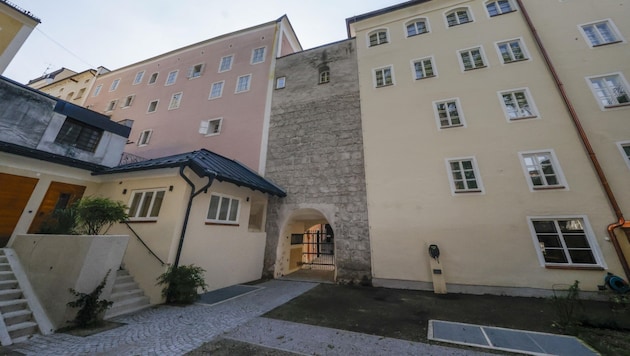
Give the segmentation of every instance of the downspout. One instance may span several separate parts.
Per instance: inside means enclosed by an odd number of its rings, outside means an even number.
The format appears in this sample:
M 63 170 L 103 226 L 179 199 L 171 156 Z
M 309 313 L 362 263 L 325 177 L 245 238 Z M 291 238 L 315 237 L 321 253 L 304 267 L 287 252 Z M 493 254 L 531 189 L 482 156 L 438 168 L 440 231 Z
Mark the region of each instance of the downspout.
M 179 263 L 188 222 L 189 217 L 194 197 L 205 191 L 206 189 L 210 187 L 216 177 L 216 173 L 214 173 L 208 177 L 208 183 L 202 187 L 202 188 L 195 192 L 195 185 L 189 178 L 185 176 L 184 172 L 185 166 L 181 166 L 179 172 L 180 176 L 188 183 L 191 188 L 191 192 L 188 203 L 185 215 L 177 252 L 175 260 L 172 268 L 177 268 Z
M 615 213 L 618 221 L 608 225 L 607 230 L 626 276 L 630 280 L 630 269 L 616 236 L 613 231 L 626 223 L 621 210 L 613 193 L 585 132 L 571 102 L 566 93 L 564 87 L 538 34 L 524 5 L 522 0 L 516 0 L 528 27 L 532 34 L 535 41 L 560 93 L 578 133 L 583 145 L 586 150 L 600 182 L 605 192 L 609 202 Z

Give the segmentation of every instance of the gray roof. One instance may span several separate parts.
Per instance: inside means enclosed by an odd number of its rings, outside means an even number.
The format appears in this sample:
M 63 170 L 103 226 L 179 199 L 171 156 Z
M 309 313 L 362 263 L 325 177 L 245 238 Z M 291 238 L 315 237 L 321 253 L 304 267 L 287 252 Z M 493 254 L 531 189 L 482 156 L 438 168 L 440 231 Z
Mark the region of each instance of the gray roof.
M 237 161 L 222 156 L 202 148 L 201 150 L 137 162 L 97 171 L 92 174 L 97 175 L 110 174 L 140 171 L 164 168 L 188 167 L 201 177 L 205 177 L 214 176 L 216 180 L 232 183 L 236 185 L 245 187 L 281 197 L 285 197 L 287 192 L 272 182 L 259 175 L 249 168 Z

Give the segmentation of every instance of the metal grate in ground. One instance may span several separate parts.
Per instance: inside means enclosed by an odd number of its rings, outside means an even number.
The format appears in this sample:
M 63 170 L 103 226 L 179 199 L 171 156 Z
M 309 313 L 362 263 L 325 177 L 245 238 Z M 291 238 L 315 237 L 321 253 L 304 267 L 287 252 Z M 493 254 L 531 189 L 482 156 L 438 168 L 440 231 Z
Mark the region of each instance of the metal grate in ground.
M 197 303 L 212 305 L 220 303 L 241 296 L 251 293 L 255 291 L 264 287 L 245 285 L 235 285 L 231 286 L 208 292 L 201 294 L 199 299 Z

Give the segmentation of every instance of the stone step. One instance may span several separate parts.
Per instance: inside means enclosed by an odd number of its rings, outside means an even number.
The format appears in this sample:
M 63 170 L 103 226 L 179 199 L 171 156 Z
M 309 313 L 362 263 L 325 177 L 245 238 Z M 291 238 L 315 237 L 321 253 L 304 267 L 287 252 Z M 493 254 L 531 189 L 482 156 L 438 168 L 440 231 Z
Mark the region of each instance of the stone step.
M 121 315 L 144 309 L 150 307 L 149 298 L 146 296 L 139 297 L 129 298 L 128 299 L 115 303 L 106 313 L 105 317 L 110 318 Z
M 0 271 L 0 280 L 14 280 L 15 278 L 15 277 L 12 271 Z
M 9 289 L 15 289 L 19 287 L 18 281 L 14 279 L 10 280 L 0 280 L 0 290 Z
M 15 300 L 0 301 L 0 313 L 3 314 L 15 311 L 22 310 L 27 310 L 28 308 L 28 304 L 26 299 L 13 299 Z
M 24 322 L 8 326 L 7 325 L 7 330 L 12 340 L 18 338 L 26 336 L 30 336 L 38 332 L 38 327 L 37 323 L 30 321 Z
M 113 301 L 115 303 L 122 301 L 128 298 L 131 298 L 144 296 L 144 292 L 141 289 L 137 288 L 139 289 L 135 289 L 112 293 L 108 299 L 109 300 Z
M 123 284 L 133 282 L 135 282 L 133 277 L 129 275 L 118 275 L 120 276 L 116 276 L 115 282 L 115 286 L 117 284 Z
M 117 293 L 125 291 L 137 289 L 139 288 L 137 283 L 135 282 L 127 282 L 125 283 L 115 283 L 113 289 L 112 288 L 112 293 Z
M 13 299 L 18 299 L 22 297 L 22 290 L 20 289 L 14 288 L 16 289 L 0 289 L 0 301 L 12 300 Z
M 9 312 L 2 315 L 7 326 L 15 324 L 18 324 L 23 322 L 32 321 L 32 312 L 29 310 L 19 310 L 17 311 Z
M 5 261 L 0 261 L 0 271 L 12 271 L 11 267 L 9 263 Z
M 116 271 L 116 276 L 125 276 L 130 275 L 128 271 L 124 269 L 120 269 Z

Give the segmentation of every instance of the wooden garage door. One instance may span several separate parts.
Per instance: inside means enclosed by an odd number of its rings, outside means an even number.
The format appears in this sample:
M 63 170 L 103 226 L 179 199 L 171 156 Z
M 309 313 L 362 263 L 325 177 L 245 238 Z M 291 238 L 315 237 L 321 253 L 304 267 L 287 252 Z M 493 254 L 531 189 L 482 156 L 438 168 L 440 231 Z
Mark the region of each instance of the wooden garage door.
M 42 224 L 55 209 L 64 209 L 72 204 L 82 197 L 86 187 L 84 186 L 70 184 L 57 182 L 51 182 L 46 194 L 30 227 L 27 233 L 38 233 Z
M 0 173 L 0 247 L 4 247 L 11 236 L 23 212 L 39 179 Z

